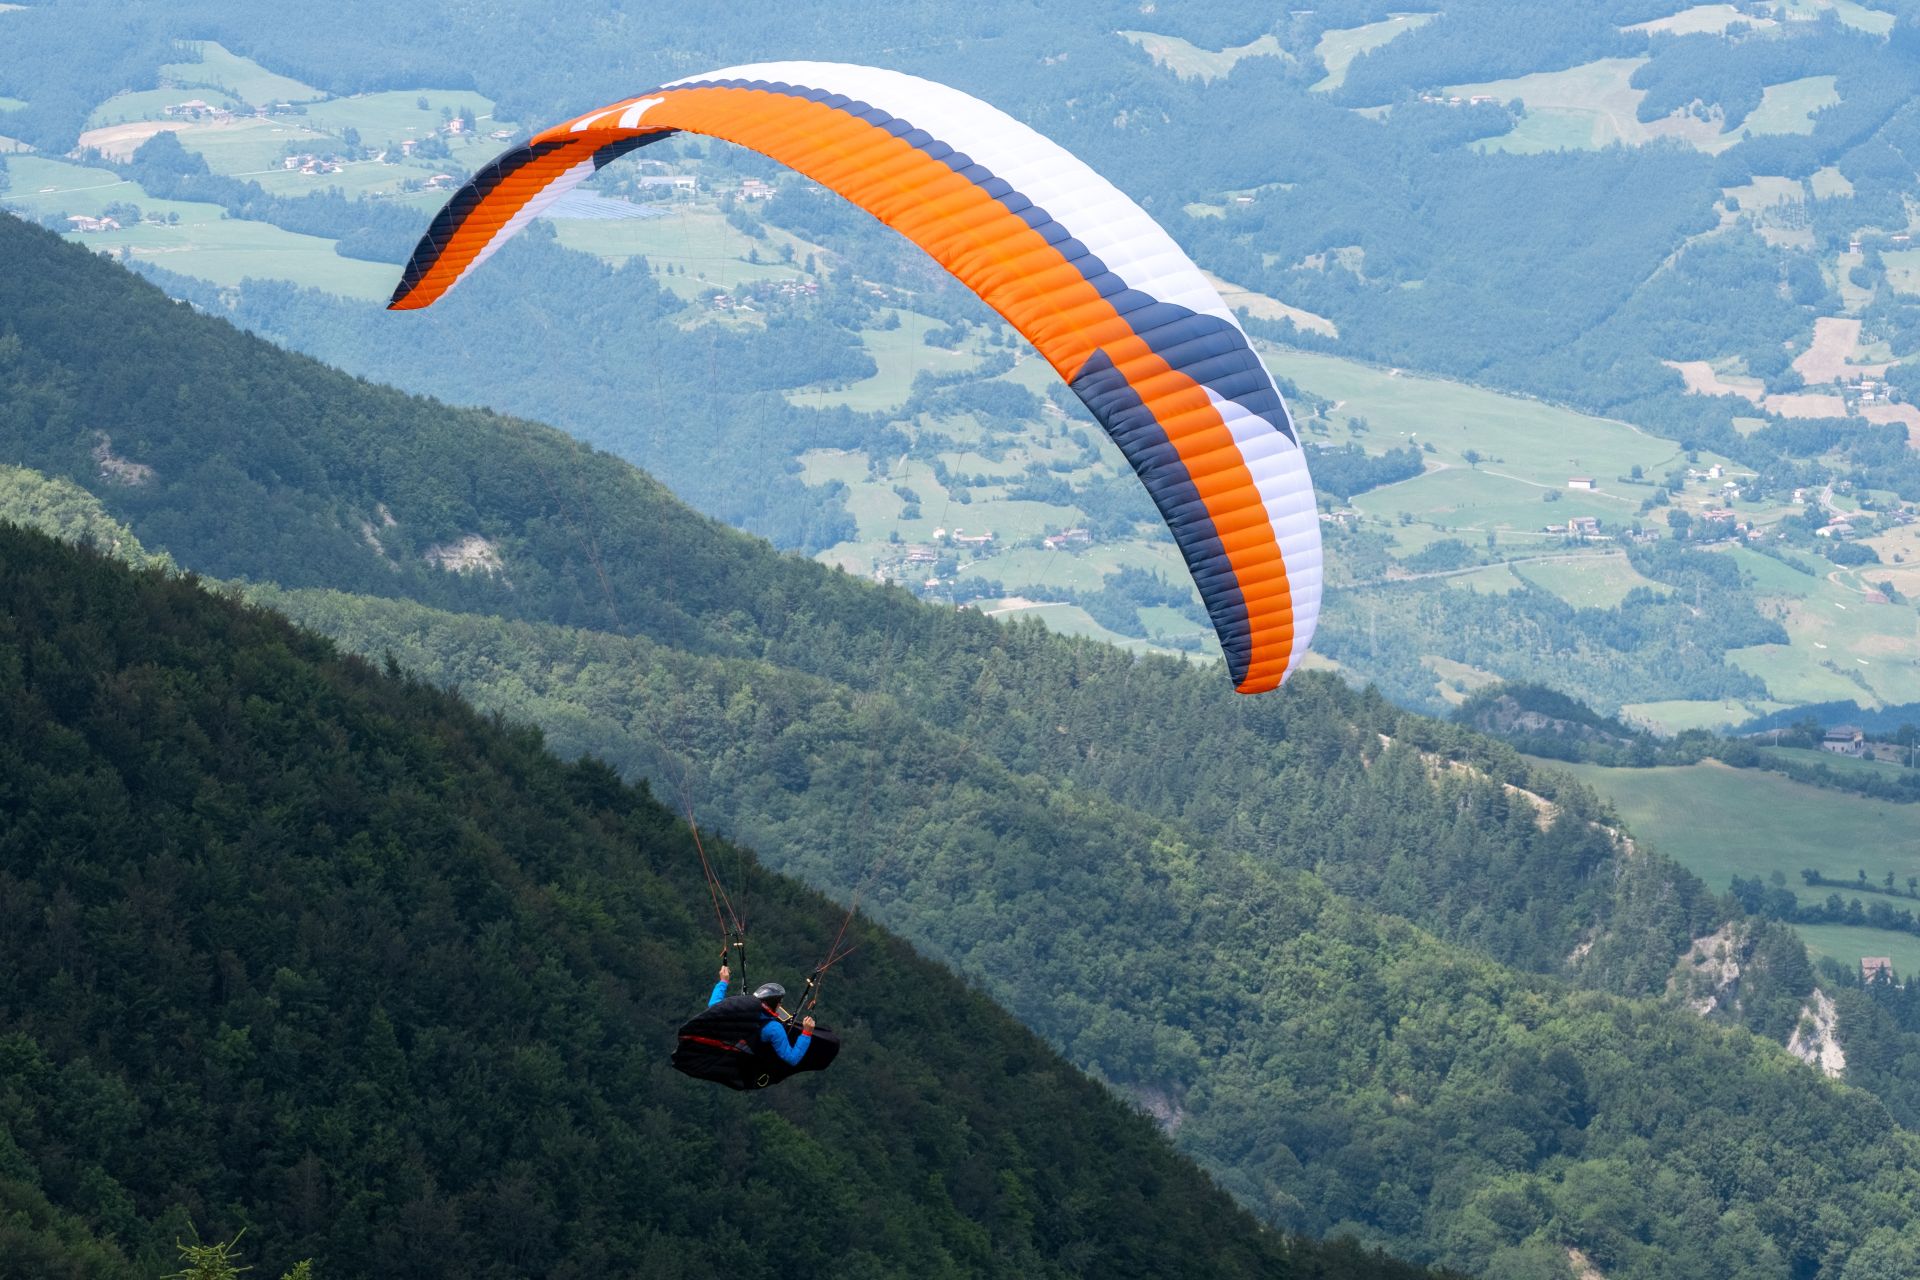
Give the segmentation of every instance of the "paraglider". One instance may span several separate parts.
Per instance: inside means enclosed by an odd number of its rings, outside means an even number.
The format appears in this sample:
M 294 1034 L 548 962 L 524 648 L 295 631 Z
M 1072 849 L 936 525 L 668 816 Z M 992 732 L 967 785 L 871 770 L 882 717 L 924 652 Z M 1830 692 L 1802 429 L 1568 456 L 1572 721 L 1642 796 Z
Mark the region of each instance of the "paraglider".
M 830 1030 L 818 1026 L 811 1015 L 802 1015 L 797 1032 L 782 1006 L 786 992 L 779 983 L 764 983 L 749 994 L 728 996 L 729 970 L 723 964 L 705 1010 L 681 1027 L 671 1064 L 684 1074 L 742 1091 L 768 1087 L 800 1072 L 825 1070 L 838 1054 L 839 1040 Z
M 1307 652 L 1317 617 L 1322 575 L 1318 520 L 1303 449 L 1277 386 L 1214 287 L 1151 216 L 1077 158 L 1015 119 L 960 91 L 903 73 L 843 64 L 791 62 L 743 66 L 677 81 L 549 128 L 483 167 L 434 219 L 388 305 L 401 310 L 431 306 L 553 202 L 613 160 L 682 130 L 745 145 L 797 170 L 899 230 L 1008 321 L 1078 394 L 1139 476 L 1177 542 L 1208 611 L 1236 690 L 1251 694 L 1277 688 Z

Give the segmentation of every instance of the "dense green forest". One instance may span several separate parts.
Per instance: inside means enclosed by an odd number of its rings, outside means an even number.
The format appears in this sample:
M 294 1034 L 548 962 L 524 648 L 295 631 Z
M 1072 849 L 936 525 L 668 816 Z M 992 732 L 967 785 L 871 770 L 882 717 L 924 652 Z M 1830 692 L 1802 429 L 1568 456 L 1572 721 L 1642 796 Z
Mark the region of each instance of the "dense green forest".
M 860 971 L 828 1005 L 850 1044 L 830 1074 L 744 1098 L 678 1077 L 665 1063 L 673 1032 L 710 982 L 703 890 L 688 830 L 667 810 L 596 763 L 562 764 L 528 731 L 478 716 L 453 697 L 336 651 L 267 612 L 213 599 L 187 579 L 124 567 L 16 529 L 0 529 L 0 1035 L 0 1272 L 16 1275 L 153 1276 L 197 1223 L 208 1239 L 245 1229 L 250 1255 L 270 1271 L 312 1255 L 322 1276 L 889 1275 L 1412 1276 L 1411 1269 L 1259 1230 L 1152 1130 L 960 983 L 879 931 L 859 925 Z M 834 926 L 835 908 L 740 857 L 722 855 L 752 904 L 764 962 L 798 967 Z
M 1534 1275 L 1567 1244 L 1619 1275 L 1843 1275 L 1912 1219 L 1914 1142 L 1870 1095 L 1831 1085 L 1747 1032 L 1707 1025 L 1656 1000 L 1629 1000 L 1501 966 L 1563 973 L 1612 992 L 1659 992 L 1677 953 L 1730 909 L 1657 854 L 1623 857 L 1591 795 L 1532 773 L 1506 748 L 1319 677 L 1271 700 L 1235 698 L 1217 674 L 936 608 L 788 557 L 689 513 L 643 477 L 548 430 L 375 389 L 238 333 L 42 232 L 0 222 L 4 441 L 18 457 L 89 488 L 110 515 L 190 569 L 308 589 L 272 601 L 510 715 L 547 724 L 558 747 L 596 752 L 662 788 L 842 899 L 862 880 L 875 915 L 977 981 L 1072 1058 L 1161 1115 L 1177 1141 L 1263 1218 L 1313 1233 L 1346 1231 L 1411 1257 L 1497 1274 Z M 470 533 L 487 537 L 499 564 L 460 575 L 431 566 L 429 549 Z M 94 431 L 150 476 L 101 471 Z

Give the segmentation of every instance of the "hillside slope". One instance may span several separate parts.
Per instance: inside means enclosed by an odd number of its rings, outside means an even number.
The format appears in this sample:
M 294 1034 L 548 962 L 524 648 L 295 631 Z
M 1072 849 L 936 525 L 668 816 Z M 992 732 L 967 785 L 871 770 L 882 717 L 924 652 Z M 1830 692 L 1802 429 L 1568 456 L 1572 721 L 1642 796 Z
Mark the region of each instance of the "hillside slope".
M 1655 929 L 1675 956 L 1710 908 L 1698 885 L 1670 875 L 1675 919 L 1618 921 L 1611 878 L 1591 874 L 1614 855 L 1587 825 L 1601 810 L 1577 789 L 1552 796 L 1570 822 L 1542 833 L 1524 821 L 1504 834 L 1456 823 L 1463 847 L 1437 859 L 1421 848 L 1429 822 L 1397 834 L 1376 828 L 1397 811 L 1364 796 L 1372 733 L 1385 732 L 1480 764 L 1493 798 L 1504 781 L 1541 790 L 1512 751 L 1351 696 L 1328 682 L 1302 681 L 1295 697 L 1238 699 L 1218 673 L 994 624 L 973 611 L 940 610 L 769 548 L 690 512 L 643 473 L 546 428 L 374 388 L 192 312 L 126 272 L 13 219 L 0 224 L 0 445 L 22 464 L 86 487 L 142 541 L 201 574 L 410 599 L 440 609 L 639 636 L 684 653 L 768 661 L 867 694 L 884 694 L 927 725 L 951 732 L 1005 768 L 1090 790 L 1195 834 L 1299 868 L 1321 868 L 1337 886 L 1526 968 L 1551 969 L 1598 928 Z M 1335 827 L 1317 806 L 1337 787 L 1354 788 L 1352 823 Z M 1620 990 L 1657 990 L 1667 963 L 1660 956 L 1649 970 L 1607 980 Z M 94 457 L 103 436 L 124 462 L 152 469 L 132 483 Z M 694 733 L 675 710 L 642 714 L 658 737 Z M 449 550 L 477 547 L 466 572 L 445 572 Z M 1398 845 L 1391 875 L 1378 854 Z
M 209 598 L 189 582 L 129 570 L 12 528 L 0 531 L 0 1086 L 8 1199 L 43 1197 L 80 1218 L 121 1257 L 74 1273 L 140 1275 L 193 1220 L 211 1235 L 247 1227 L 249 1248 L 269 1271 L 310 1253 L 333 1276 L 834 1274 L 1412 1275 L 1410 1270 L 1288 1242 L 1255 1226 L 1151 1130 L 962 985 L 876 930 L 862 929 L 862 978 L 833 993 L 848 1048 L 830 1074 L 739 1097 L 680 1078 L 664 1062 L 674 1030 L 709 982 L 703 889 L 686 829 L 599 764 L 562 765 L 530 733 L 483 720 L 446 694 L 378 672 L 264 612 Z M 765 961 L 795 967 L 834 928 L 834 909 L 791 883 L 741 865 Z
M 1574 993 L 1491 960 L 1556 971 L 1583 941 L 1594 980 L 1621 990 L 1658 990 L 1688 935 L 1720 909 L 1690 877 L 1650 856 L 1622 858 L 1578 788 L 1551 792 L 1556 817 L 1509 787 L 1547 787 L 1506 749 L 1316 678 L 1275 699 L 1237 699 L 1210 673 L 927 607 L 767 549 L 688 514 L 642 477 L 538 428 L 394 396 L 242 337 L 48 236 L 24 231 L 14 242 L 21 276 L 58 284 L 64 292 L 17 291 L 17 306 L 70 336 L 90 309 L 106 333 L 135 329 L 151 341 L 113 360 L 167 379 L 166 351 L 188 350 L 201 376 L 309 388 L 294 410 L 268 395 L 250 407 L 284 439 L 299 485 L 267 473 L 228 496 L 206 456 L 245 441 L 245 422 L 226 386 L 206 397 L 221 416 L 209 427 L 184 395 L 137 424 L 181 479 L 132 487 L 107 479 L 47 406 L 120 412 L 106 387 L 134 376 L 21 325 L 0 423 L 191 568 L 200 552 L 247 561 L 255 578 L 325 582 L 331 564 L 219 538 L 277 505 L 317 531 L 367 509 L 392 515 L 380 552 L 346 538 L 337 580 L 453 607 L 312 595 L 297 607 L 374 655 L 388 650 L 516 715 L 534 715 L 632 770 L 680 783 L 691 765 L 700 803 L 821 886 L 846 894 L 894 844 L 869 898 L 883 919 L 961 967 L 1072 1056 L 1161 1112 L 1181 1142 L 1265 1218 L 1314 1232 L 1344 1229 L 1423 1259 L 1508 1271 L 1571 1244 L 1612 1270 L 1664 1267 L 1669 1275 L 1839 1275 L 1848 1251 L 1914 1218 L 1913 1143 L 1869 1096 L 1828 1085 L 1777 1048 L 1656 1005 Z M 484 532 L 501 559 L 496 572 L 443 573 L 394 532 L 430 522 Z M 644 637 L 556 628 L 571 615 Z M 226 375 L 206 353 L 225 351 L 256 363 Z M 1732 1150 L 1752 1176 L 1709 1178 Z

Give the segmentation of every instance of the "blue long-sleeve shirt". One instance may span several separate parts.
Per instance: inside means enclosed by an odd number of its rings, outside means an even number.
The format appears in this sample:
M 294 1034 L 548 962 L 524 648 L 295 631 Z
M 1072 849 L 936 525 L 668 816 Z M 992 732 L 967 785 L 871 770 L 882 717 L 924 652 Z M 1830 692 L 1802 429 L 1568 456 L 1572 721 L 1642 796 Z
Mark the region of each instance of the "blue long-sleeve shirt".
M 791 1039 L 778 1019 L 767 1015 L 761 1026 L 760 1036 L 774 1054 L 788 1065 L 798 1065 L 803 1058 L 810 1044 L 811 1032 L 803 1028 L 797 1040 Z M 725 979 L 716 982 L 710 994 L 708 1008 L 726 997 L 729 984 Z

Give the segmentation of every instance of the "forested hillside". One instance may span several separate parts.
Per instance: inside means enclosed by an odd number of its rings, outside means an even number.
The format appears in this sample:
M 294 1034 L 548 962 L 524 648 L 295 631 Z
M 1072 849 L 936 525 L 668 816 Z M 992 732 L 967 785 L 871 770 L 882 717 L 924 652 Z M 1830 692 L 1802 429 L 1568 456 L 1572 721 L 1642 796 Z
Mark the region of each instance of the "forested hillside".
M 1318 678 L 1271 699 L 1235 698 L 1216 671 L 1130 655 L 923 604 L 770 550 L 691 514 L 633 471 L 540 428 L 374 389 L 235 332 L 41 232 L 0 222 L 1 428 L 15 456 L 88 487 L 113 515 L 189 569 L 309 589 L 259 595 L 512 715 L 551 725 L 556 745 L 602 753 L 760 845 L 768 860 L 844 897 L 862 880 L 877 917 L 974 978 L 1071 1058 L 1157 1112 L 1177 1141 L 1263 1218 L 1314 1233 L 1347 1231 L 1411 1257 L 1497 1274 L 1554 1275 L 1573 1246 L 1614 1274 L 1840 1276 L 1913 1222 L 1915 1143 L 1870 1095 L 1826 1082 L 1767 1042 L 1654 1001 L 1577 990 L 1500 964 L 1558 973 L 1577 954 L 1581 979 L 1618 992 L 1659 992 L 1678 952 L 1729 909 L 1652 852 L 1628 858 L 1588 794 L 1537 776 L 1506 749 Z M 473 537 L 458 573 L 436 549 Z M 107 431 L 117 468 L 94 455 Z
M 152 1276 L 175 1238 L 247 1231 L 247 1252 L 271 1272 L 311 1255 L 323 1276 L 883 1275 L 1412 1276 L 1413 1270 L 1261 1231 L 1152 1130 L 959 983 L 875 929 L 860 928 L 861 976 L 832 994 L 847 1049 L 830 1073 L 747 1098 L 683 1079 L 665 1064 L 673 1032 L 710 983 L 703 889 L 688 831 L 666 810 L 595 763 L 561 764 L 533 733 L 479 717 L 452 697 L 336 652 L 266 612 L 212 599 L 188 581 L 126 568 L 9 527 L 0 531 L 0 1071 L 0 1184 L 10 1213 L 0 1231 L 6 1275 Z M 729 857 L 753 906 L 764 963 L 798 967 L 838 914 L 817 896 Z

